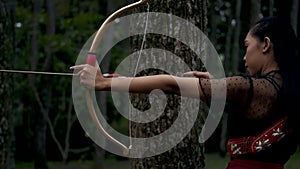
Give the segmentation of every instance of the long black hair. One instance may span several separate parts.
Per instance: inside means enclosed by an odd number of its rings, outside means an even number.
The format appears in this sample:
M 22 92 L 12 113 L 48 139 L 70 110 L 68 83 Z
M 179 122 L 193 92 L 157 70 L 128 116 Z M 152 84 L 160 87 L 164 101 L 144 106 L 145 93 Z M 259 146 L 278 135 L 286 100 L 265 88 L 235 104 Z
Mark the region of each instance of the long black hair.
M 276 61 L 278 65 L 280 70 L 280 74 L 282 75 L 283 81 L 279 96 L 280 107 L 280 111 L 284 111 L 288 116 L 288 126 L 294 130 L 298 141 L 300 137 L 300 89 L 300 65 L 299 46 L 299 42 L 295 34 L 295 31 L 289 22 L 282 18 L 275 16 L 264 18 L 256 22 L 252 28 L 250 33 L 259 40 L 263 42 L 265 37 L 268 37 L 273 45 L 275 61 Z

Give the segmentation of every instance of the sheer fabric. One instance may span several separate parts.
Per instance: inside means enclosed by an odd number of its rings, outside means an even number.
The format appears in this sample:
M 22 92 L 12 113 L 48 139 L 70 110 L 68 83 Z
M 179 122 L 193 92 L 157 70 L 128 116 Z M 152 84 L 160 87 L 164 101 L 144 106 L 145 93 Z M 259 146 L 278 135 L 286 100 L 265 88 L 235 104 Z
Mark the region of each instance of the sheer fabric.
M 226 82 L 226 87 L 227 97 L 225 110 L 228 115 L 228 139 L 250 136 L 255 136 L 257 135 L 279 119 L 285 116 L 286 112 L 280 110 L 279 92 L 282 82 L 282 77 L 278 71 L 273 71 L 263 75 L 257 76 L 241 75 L 225 78 Z M 296 144 L 294 144 L 290 138 L 286 137 L 274 145 L 270 146 L 268 149 L 255 154 L 248 154 L 237 157 L 239 159 L 253 160 L 283 164 L 286 163 L 290 156 L 296 149 Z M 200 78 L 199 81 L 201 89 L 205 96 L 207 104 L 209 105 L 212 97 L 211 93 L 211 86 L 215 86 L 216 93 L 226 89 L 217 86 L 223 79 L 206 79 Z M 217 98 L 217 95 L 212 98 Z
M 277 100 L 279 90 L 282 80 L 280 74 L 274 71 L 262 76 L 258 77 L 252 77 L 245 75 L 235 76 L 226 78 L 227 94 L 227 101 L 234 103 L 239 105 L 239 113 L 245 118 L 255 120 L 261 120 L 269 118 L 274 116 L 274 106 Z M 225 90 L 221 87 L 216 86 L 222 82 L 218 82 L 225 79 L 200 79 L 200 85 L 204 94 L 207 98 L 206 101 L 209 102 L 211 97 L 211 86 L 215 86 L 217 88 L 214 90 Z

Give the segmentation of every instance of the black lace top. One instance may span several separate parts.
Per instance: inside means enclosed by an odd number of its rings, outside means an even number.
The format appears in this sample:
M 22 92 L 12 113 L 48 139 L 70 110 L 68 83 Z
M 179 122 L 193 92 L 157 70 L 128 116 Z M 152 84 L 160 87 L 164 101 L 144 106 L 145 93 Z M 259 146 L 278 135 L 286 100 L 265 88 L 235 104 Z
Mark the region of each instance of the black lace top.
M 280 118 L 286 115 L 286 112 L 278 111 L 280 105 L 278 97 L 279 97 L 279 92 L 282 82 L 282 78 L 278 71 L 272 71 L 266 74 L 258 76 L 240 75 L 226 78 L 227 98 L 225 111 L 229 113 L 228 118 L 228 135 L 229 139 L 234 138 L 239 138 L 249 136 L 255 136 L 274 123 Z M 243 159 L 248 159 L 264 161 L 284 164 L 289 158 L 296 148 L 296 144 L 291 144 L 291 140 L 289 138 L 285 138 L 280 141 L 268 149 L 256 154 L 250 154 L 237 157 Z M 211 84 L 216 85 L 214 94 L 219 92 L 216 90 L 224 90 L 224 87 L 220 87 L 216 84 L 222 84 L 223 79 L 205 79 L 199 78 L 201 88 L 207 99 L 206 101 L 209 105 L 211 97 Z M 214 96 L 215 99 L 218 96 Z

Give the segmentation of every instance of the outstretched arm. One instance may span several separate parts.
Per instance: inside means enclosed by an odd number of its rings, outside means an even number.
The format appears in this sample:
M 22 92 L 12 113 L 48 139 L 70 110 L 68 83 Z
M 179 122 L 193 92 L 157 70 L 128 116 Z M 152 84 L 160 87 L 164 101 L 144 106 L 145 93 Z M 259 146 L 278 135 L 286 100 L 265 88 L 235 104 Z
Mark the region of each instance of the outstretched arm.
M 203 78 L 210 79 L 214 77 L 208 72 L 193 71 L 188 72 L 184 73 L 184 76 L 193 76 L 199 78 Z
M 203 94 L 199 87 L 199 79 L 192 77 L 180 77 L 169 75 L 159 75 L 139 77 L 112 78 L 107 78 L 103 77 L 100 69 L 86 64 L 84 65 L 80 65 L 71 67 L 71 69 L 78 70 L 79 72 L 78 74 L 80 78 L 80 83 L 86 87 L 90 89 L 105 91 L 111 91 L 109 90 L 117 91 L 135 93 L 149 93 L 156 89 L 161 90 L 166 93 L 178 94 L 179 95 L 196 98 L 202 98 Z

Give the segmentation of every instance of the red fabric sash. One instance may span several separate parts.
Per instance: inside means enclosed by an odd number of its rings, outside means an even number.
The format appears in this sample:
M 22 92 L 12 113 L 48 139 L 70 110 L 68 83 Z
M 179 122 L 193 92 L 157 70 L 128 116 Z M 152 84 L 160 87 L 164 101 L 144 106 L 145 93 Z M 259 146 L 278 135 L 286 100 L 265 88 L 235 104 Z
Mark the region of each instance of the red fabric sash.
M 286 121 L 286 117 L 284 117 L 271 126 L 267 129 L 262 132 L 257 136 L 252 136 L 240 138 L 229 139 L 228 143 L 227 144 L 227 149 L 231 157 L 235 157 L 244 154 L 252 153 L 256 153 L 261 151 L 267 148 L 273 144 L 274 143 L 282 139 L 288 133 L 284 131 L 284 129 Z
M 257 161 L 249 160 L 243 160 L 235 159 L 230 161 L 226 169 L 284 169 L 284 166 L 282 164 L 270 163 Z

